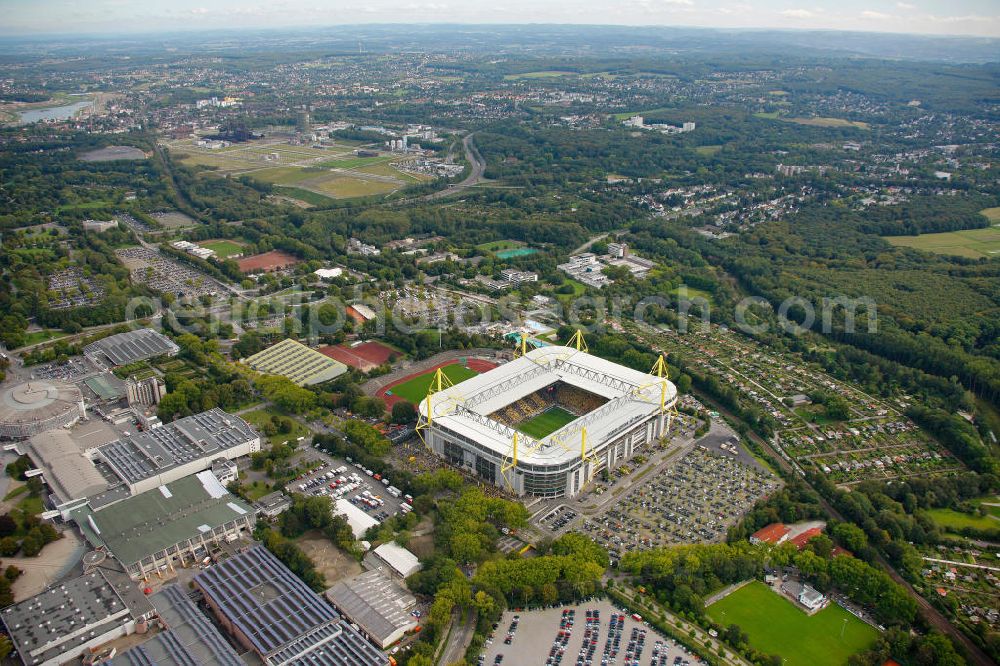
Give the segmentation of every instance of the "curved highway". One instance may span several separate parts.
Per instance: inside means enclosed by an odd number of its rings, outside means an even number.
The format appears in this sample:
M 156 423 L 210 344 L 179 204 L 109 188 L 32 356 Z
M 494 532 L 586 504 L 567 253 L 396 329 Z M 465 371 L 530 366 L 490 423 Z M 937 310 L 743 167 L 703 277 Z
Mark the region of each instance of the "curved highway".
M 423 200 L 434 200 L 444 198 L 476 185 L 483 180 L 483 175 L 487 164 L 472 141 L 474 135 L 470 133 L 464 138 L 462 143 L 466 159 L 472 167 L 468 176 L 460 182 L 452 185 L 438 192 L 422 197 Z

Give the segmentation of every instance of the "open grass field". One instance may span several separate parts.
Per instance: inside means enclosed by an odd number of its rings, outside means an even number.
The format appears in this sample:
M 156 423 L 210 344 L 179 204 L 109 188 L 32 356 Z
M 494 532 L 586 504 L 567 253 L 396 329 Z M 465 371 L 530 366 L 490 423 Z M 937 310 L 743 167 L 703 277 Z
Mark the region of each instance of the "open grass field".
M 576 415 L 558 406 L 554 406 L 539 414 L 518 424 L 516 429 L 533 438 L 542 439 L 576 419 Z
M 707 291 L 691 287 L 692 286 L 683 285 L 685 292 L 686 298 L 690 300 L 701 298 L 705 299 L 709 303 L 713 303 L 713 297 L 711 293 Z M 670 295 L 678 296 L 683 288 L 679 286 L 669 291 Z
M 980 214 L 986 217 L 991 222 L 995 224 L 1000 223 L 1000 207 L 993 207 L 991 208 L 987 208 L 980 211 Z
M 974 258 L 1000 257 L 1000 224 L 994 222 L 994 225 L 986 228 L 927 234 L 915 236 L 900 236 L 882 237 L 896 247 L 908 247 L 936 253 Z M 1000 219 L 1000 209 L 987 209 L 982 213 L 988 217 L 994 213 L 986 211 L 997 211 L 996 216 Z
M 318 180 L 309 180 L 308 187 L 321 193 L 338 199 L 371 196 L 387 193 L 396 190 L 399 186 L 389 182 L 369 180 L 344 176 L 340 176 L 333 178 L 325 178 Z
M 1000 519 L 994 515 L 982 516 L 955 511 L 951 509 L 932 509 L 925 512 L 929 517 L 942 528 L 953 529 L 972 528 L 982 530 L 1000 530 Z M 993 509 L 997 507 L 989 507 Z
M 29 332 L 25 336 L 25 345 L 31 345 L 49 341 L 65 336 L 67 334 L 57 329 L 45 329 L 45 330 Z
M 279 186 L 274 190 L 277 194 L 303 202 L 311 206 L 326 206 L 331 204 L 334 200 L 330 197 L 297 187 Z
M 717 144 L 711 145 L 699 146 L 694 149 L 696 153 L 701 156 L 710 157 L 716 155 L 723 147 L 722 145 Z
M 392 388 L 390 393 L 415 404 L 419 403 L 426 395 L 433 379 L 434 371 L 430 371 L 421 375 L 412 378 Z M 480 374 L 458 363 L 443 366 L 442 371 L 453 383 L 458 383 Z
M 724 626 L 735 623 L 747 633 L 751 645 L 764 653 L 780 655 L 787 666 L 838 666 L 847 663 L 850 656 L 868 647 L 877 638 L 877 631 L 834 603 L 813 616 L 808 615 L 758 581 L 754 581 L 708 607 L 707 612 L 710 617 Z
M 780 119 L 786 122 L 810 126 L 821 127 L 840 128 L 851 127 L 866 130 L 870 128 L 869 124 L 861 121 L 852 121 L 840 118 L 824 117 L 788 117 Z
M 555 78 L 565 76 L 577 75 L 579 73 L 575 72 L 562 70 L 545 70 L 543 71 L 539 71 L 505 75 L 503 80 L 534 79 Z
M 286 441 L 293 443 L 301 436 L 309 436 L 310 433 L 308 429 L 297 421 L 289 417 L 286 417 L 293 427 L 289 433 L 277 433 L 267 437 L 268 442 L 272 445 Z M 256 428 L 259 432 L 266 423 L 270 423 L 272 416 L 276 415 L 283 416 L 275 409 L 269 407 L 256 410 L 242 414 L 241 417 Z
M 342 159 L 335 159 L 319 163 L 319 166 L 334 168 L 353 169 L 388 162 L 395 158 L 391 155 L 376 157 L 346 157 Z
M 229 240 L 220 239 L 204 241 L 199 243 L 200 246 L 207 249 L 213 250 L 219 258 L 224 259 L 234 255 L 242 254 L 244 246 L 240 243 Z
M 476 246 L 477 249 L 489 252 L 495 252 L 523 247 L 525 245 L 523 242 L 514 240 L 502 240 L 483 243 Z
M 787 117 L 776 111 L 771 112 L 761 112 L 753 113 L 754 117 L 817 127 L 840 128 L 853 128 L 865 130 L 871 129 L 869 124 L 861 121 L 852 121 L 840 118 L 824 117 Z

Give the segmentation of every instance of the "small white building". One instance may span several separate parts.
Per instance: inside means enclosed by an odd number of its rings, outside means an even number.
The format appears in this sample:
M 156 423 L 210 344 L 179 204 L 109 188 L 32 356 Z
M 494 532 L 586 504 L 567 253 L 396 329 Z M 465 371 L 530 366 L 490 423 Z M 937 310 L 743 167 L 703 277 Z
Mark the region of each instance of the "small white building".
M 798 597 L 799 602 L 808 609 L 812 611 L 819 609 L 825 605 L 827 598 L 820 592 L 808 585 L 803 585 Z
M 394 542 L 387 542 L 375 548 L 372 552 L 377 562 L 388 567 L 390 574 L 405 578 L 420 570 L 421 566 L 417 557 L 410 551 Z
M 322 280 L 330 280 L 338 277 L 343 274 L 343 269 L 338 267 L 331 268 L 324 268 L 318 269 L 313 273 Z

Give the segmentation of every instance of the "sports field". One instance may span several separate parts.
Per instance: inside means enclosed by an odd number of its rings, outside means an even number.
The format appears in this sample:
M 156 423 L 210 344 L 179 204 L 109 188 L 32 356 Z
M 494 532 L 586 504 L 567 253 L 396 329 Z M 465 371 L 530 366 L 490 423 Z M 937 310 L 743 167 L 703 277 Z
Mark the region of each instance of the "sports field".
M 902 236 L 882 237 L 894 246 L 908 247 L 938 253 L 973 258 L 979 258 L 1000 257 L 1000 225 L 995 224 L 985 228 L 927 234 L 923 234 L 916 236 Z
M 434 376 L 435 371 L 429 371 L 393 387 L 389 390 L 392 396 L 397 396 L 415 404 L 425 398 Z M 442 371 L 454 384 L 478 375 L 479 373 L 462 365 L 456 363 L 442 367 Z
M 234 241 L 218 239 L 220 240 L 210 240 L 197 243 L 202 247 L 208 249 L 213 250 L 220 259 L 225 259 L 234 255 L 239 255 L 243 253 L 243 245 Z
M 535 439 L 541 439 L 576 419 L 576 415 L 558 406 L 554 406 L 539 414 L 522 422 L 516 426 L 518 430 Z
M 712 619 L 725 627 L 735 623 L 748 635 L 750 644 L 764 653 L 781 655 L 786 666 L 838 666 L 846 663 L 851 655 L 863 650 L 873 643 L 878 634 L 877 630 L 861 621 L 834 603 L 813 616 L 809 616 L 761 582 L 754 581 L 708 607 L 707 612 Z

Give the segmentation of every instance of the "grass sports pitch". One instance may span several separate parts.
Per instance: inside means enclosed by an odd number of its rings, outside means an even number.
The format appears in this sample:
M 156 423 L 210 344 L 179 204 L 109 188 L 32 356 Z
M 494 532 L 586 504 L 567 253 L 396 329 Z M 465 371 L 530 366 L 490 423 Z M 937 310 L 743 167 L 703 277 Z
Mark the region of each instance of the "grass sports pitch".
M 234 255 L 242 254 L 243 250 L 243 245 L 234 241 L 224 240 L 209 240 L 198 243 L 200 246 L 214 251 L 219 258 L 224 259 Z
M 517 429 L 532 438 L 541 439 L 576 419 L 576 415 L 558 406 L 554 406 L 539 414 L 522 422 L 516 426 Z
M 435 372 L 431 371 L 405 381 L 389 389 L 392 395 L 397 396 L 414 404 L 418 403 L 425 398 L 434 376 Z M 452 383 L 457 383 L 478 375 L 479 373 L 459 364 L 451 364 L 441 368 L 443 373 L 450 379 Z
M 748 635 L 750 645 L 767 654 L 779 654 L 788 666 L 839 666 L 847 663 L 849 657 L 871 645 L 878 635 L 877 630 L 864 623 L 834 603 L 813 616 L 808 615 L 758 581 L 754 581 L 708 607 L 707 612 L 712 619 L 724 626 L 736 624 Z

